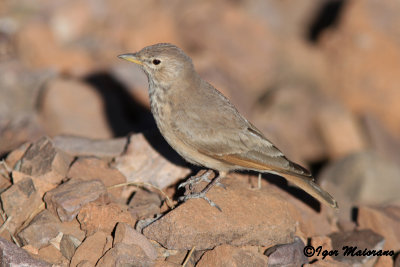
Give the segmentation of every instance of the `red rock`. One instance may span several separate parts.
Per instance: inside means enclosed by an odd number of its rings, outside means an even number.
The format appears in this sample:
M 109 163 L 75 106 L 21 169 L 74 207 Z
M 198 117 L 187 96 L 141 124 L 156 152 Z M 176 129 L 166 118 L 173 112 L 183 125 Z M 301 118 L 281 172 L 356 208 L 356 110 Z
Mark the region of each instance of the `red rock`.
M 2 162 L 4 163 L 0 163 L 0 192 L 4 191 L 5 190 L 12 185 L 11 180 L 11 179 L 8 167 L 6 164 L 7 163 Z
M 326 145 L 328 156 L 332 159 L 337 159 L 355 152 L 359 152 L 367 148 L 366 138 L 361 130 L 361 126 L 353 115 L 348 111 L 338 106 L 329 106 L 322 109 L 317 116 L 318 122 L 318 128 Z
M 310 246 L 311 245 L 314 249 L 318 249 L 318 247 L 321 247 L 322 250 L 332 251 L 332 244 L 331 240 L 329 236 L 315 236 L 311 238 Z M 325 256 L 320 253 L 319 256 L 316 252 L 313 256 L 309 257 L 309 260 L 312 261 L 316 259 L 321 260 L 330 260 L 332 259 L 329 255 Z
M 2 203 L 2 207 L 9 220 L 7 228 L 10 233 L 14 233 L 15 230 L 23 224 L 40 206 L 43 203 L 33 183 L 32 179 L 26 178 L 16 183 L 5 191 L 1 193 L 0 197 Z
M 375 232 L 383 236 L 385 240 L 384 249 L 387 250 L 392 250 L 396 251 L 400 246 L 400 208 L 397 206 L 392 206 L 388 205 L 388 206 L 371 207 L 367 206 L 360 206 L 358 210 L 357 221 L 358 225 L 360 229 L 370 229 Z
M 379 257 L 376 262 L 374 266 L 375 267 L 397 267 L 399 266 L 395 265 L 392 258 L 387 256 L 388 257 L 383 256 L 385 257 Z
M 77 39 L 85 34 L 88 34 L 87 31 L 92 22 L 94 10 L 88 2 L 84 1 L 75 1 L 66 3 L 60 6 L 51 12 L 50 26 L 55 38 L 61 43 L 67 44 Z
M 265 256 L 252 250 L 234 247 L 227 245 L 222 245 L 217 247 L 210 251 L 206 252 L 196 266 L 200 267 L 211 266 L 261 266 L 269 266 L 269 262 L 268 257 Z
M 156 193 L 140 189 L 136 191 L 129 203 L 129 210 L 133 216 L 138 219 L 153 218 L 155 214 L 160 214 L 161 212 L 160 208 L 162 203 L 161 202 L 160 196 Z
M 18 171 L 30 176 L 35 177 L 35 180 L 41 180 L 46 183 L 51 184 L 55 187 L 58 184 L 64 179 L 67 173 L 70 164 L 73 158 L 62 151 L 55 148 L 54 144 L 51 139 L 47 137 L 43 137 L 28 148 L 21 161 L 21 165 Z
M 90 203 L 81 209 L 77 217 L 81 225 L 81 229 L 85 231 L 89 235 L 99 230 L 110 234 L 114 230 L 115 226 L 118 222 L 123 222 L 128 224 L 134 227 L 136 222 L 135 218 L 127 211 L 127 207 L 118 204 L 112 203 L 105 205 L 94 203 Z
M 351 267 L 354 265 L 338 262 L 339 261 L 329 260 L 320 260 L 310 264 L 306 264 L 302 266 L 305 267 Z
M 91 68 L 92 62 L 87 53 L 82 50 L 74 49 L 68 49 L 59 45 L 49 27 L 45 23 L 39 22 L 25 24 L 17 34 L 16 43 L 19 56 L 24 63 L 34 68 L 50 68 L 58 71 L 75 75 L 85 75 Z
M 127 138 L 120 138 L 101 140 L 91 139 L 83 137 L 71 136 L 57 136 L 52 140 L 57 148 L 64 151 L 68 154 L 74 157 L 81 156 L 91 156 L 108 159 L 111 159 L 115 157 L 120 156 L 123 152 L 127 143 Z
M 349 108 L 359 114 L 364 113 L 372 114 L 382 121 L 387 128 L 397 137 L 400 132 L 400 127 L 398 123 L 400 116 L 400 106 L 396 103 L 400 96 L 400 92 L 397 85 L 400 81 L 400 51 L 396 34 L 391 30 L 382 32 L 383 25 L 395 25 L 388 20 L 390 12 L 398 12 L 398 7 L 395 1 L 388 1 L 382 5 L 378 5 L 372 1 L 351 1 L 344 6 L 339 20 L 334 30 L 328 32 L 322 36 L 320 44 L 326 57 L 330 74 L 325 87 L 333 97 L 337 97 Z M 384 12 L 377 12 L 378 8 L 387 10 Z M 395 20 L 399 23 L 395 15 L 391 15 Z
M 28 142 L 26 143 L 25 143 L 20 146 L 12 151 L 8 154 L 6 159 L 5 162 L 10 169 L 13 169 L 16 164 L 16 163 L 20 161 L 24 155 L 26 151 L 31 145 L 32 144 Z
M 104 111 L 104 101 L 100 94 L 96 89 L 89 85 L 77 80 L 65 79 L 55 79 L 47 84 L 43 92 L 41 101 L 40 116 L 43 125 L 47 132 L 52 136 L 63 134 L 82 136 L 95 139 L 104 139 L 112 137 L 112 130 L 107 121 Z
M 156 241 L 168 249 L 179 249 L 190 250 L 194 245 L 198 250 L 209 249 L 221 244 L 228 244 L 238 246 L 246 244 L 251 245 L 268 246 L 281 243 L 287 243 L 292 241 L 297 223 L 296 218 L 298 214 L 295 206 L 285 200 L 276 189 L 265 187 L 259 190 L 254 190 L 237 174 L 234 178 L 228 177 L 223 180 L 227 190 L 215 186 L 206 196 L 222 208 L 222 212 L 211 206 L 204 199 L 195 199 L 189 200 L 171 211 L 145 228 L 143 232 L 146 237 Z
M 61 252 L 52 245 L 50 245 L 46 247 L 40 249 L 38 255 L 39 258 L 48 262 L 54 265 L 63 266 L 68 266 L 69 262 L 61 253 Z
M 308 259 L 304 254 L 304 250 L 305 244 L 297 235 L 294 239 L 294 242 L 287 244 L 280 244 L 268 249 L 264 254 L 268 256 L 268 266 L 301 266 L 304 264 L 308 263 Z
M 14 244 L 1 238 L 0 239 L 0 261 L 3 266 L 19 266 L 42 267 L 48 267 L 53 266 L 45 261 L 35 259 L 30 256 L 24 249 L 20 248 Z
M 115 230 L 114 239 L 114 247 L 117 243 L 121 243 L 129 245 L 136 245 L 140 247 L 147 256 L 149 259 L 154 260 L 157 258 L 157 252 L 156 250 L 146 237 L 135 230 L 127 224 L 125 223 L 118 223 Z
M 44 199 L 49 210 L 58 215 L 61 221 L 69 221 L 73 220 L 83 206 L 94 201 L 101 203 L 106 203 L 109 201 L 106 188 L 102 182 L 98 180 L 84 181 L 77 179 L 71 179 L 71 180 L 46 193 Z
M 149 137 L 142 134 L 135 134 L 130 136 L 130 141 L 125 153 L 121 156 L 115 159 L 115 167 L 127 178 L 128 182 L 146 182 L 158 187 L 163 188 L 173 184 L 178 180 L 187 176 L 190 172 L 188 168 L 181 167 L 173 163 L 168 160 L 156 150 L 153 147 L 156 141 L 159 146 L 161 145 L 165 147 L 166 145 L 170 152 L 172 150 L 162 139 L 160 143 L 159 137 L 151 136 Z M 179 157 L 176 159 L 180 162 L 184 161 L 172 151 L 174 157 Z M 152 143 L 148 143 L 147 138 L 152 138 Z
M 93 267 L 99 259 L 105 252 L 104 248 L 105 248 L 107 241 L 107 234 L 103 232 L 99 231 L 92 235 L 88 236 L 83 242 L 77 249 L 71 260 L 70 266 L 73 267 L 77 266 L 80 262 L 85 260 L 89 262 Z
M 153 266 L 153 261 L 149 259 L 140 247 L 135 245 L 129 245 L 122 243 L 117 243 L 112 249 L 108 250 L 105 254 L 99 261 L 96 265 L 97 266 L 139 266 L 147 267 Z

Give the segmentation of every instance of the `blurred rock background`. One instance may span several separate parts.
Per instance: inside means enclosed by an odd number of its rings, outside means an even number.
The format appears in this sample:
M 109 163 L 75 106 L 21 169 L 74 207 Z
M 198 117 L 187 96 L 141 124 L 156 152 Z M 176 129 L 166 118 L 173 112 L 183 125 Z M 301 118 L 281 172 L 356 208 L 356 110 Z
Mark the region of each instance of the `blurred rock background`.
M 139 50 L 145 46 L 160 42 L 175 43 L 191 56 L 198 72 L 230 99 L 232 103 L 290 158 L 312 169 L 319 183 L 336 197 L 341 207 L 339 217 L 343 230 L 356 225 L 371 229 L 373 223 L 362 226 L 357 215 L 367 218 L 376 207 L 397 206 L 397 219 L 393 223 L 399 226 L 400 176 L 400 21 L 400 2 L 396 0 L 305 0 L 299 1 L 277 0 L 172 1 L 160 0 L 141 1 L 137 0 L 58 0 L 19 1 L 1 0 L 0 5 L 0 157 L 5 158 L 23 143 L 36 141 L 42 136 L 70 135 L 92 139 L 107 139 L 155 131 L 155 125 L 149 109 L 146 76 L 135 66 L 118 59 L 116 55 Z

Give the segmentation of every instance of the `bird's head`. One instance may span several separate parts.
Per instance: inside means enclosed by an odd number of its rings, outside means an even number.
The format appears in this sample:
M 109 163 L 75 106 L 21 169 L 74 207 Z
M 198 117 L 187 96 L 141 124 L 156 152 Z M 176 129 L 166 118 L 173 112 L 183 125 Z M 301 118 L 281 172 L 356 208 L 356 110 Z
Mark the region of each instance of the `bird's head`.
M 118 57 L 137 64 L 142 68 L 148 77 L 150 79 L 161 82 L 169 82 L 182 77 L 189 72 L 194 71 L 192 61 L 181 49 L 174 45 L 166 43 L 162 43 L 145 47 L 141 50 L 135 53 L 131 53 L 119 55 Z

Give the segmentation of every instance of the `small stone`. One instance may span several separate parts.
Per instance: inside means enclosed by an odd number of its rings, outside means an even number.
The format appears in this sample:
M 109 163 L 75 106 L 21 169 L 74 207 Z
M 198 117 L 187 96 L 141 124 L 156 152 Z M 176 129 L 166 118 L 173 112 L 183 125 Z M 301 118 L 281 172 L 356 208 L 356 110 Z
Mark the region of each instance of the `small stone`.
M 238 174 L 235 178 L 231 175 L 222 180 L 227 189 L 214 187 L 206 195 L 221 208 L 222 212 L 211 206 L 204 199 L 191 199 L 182 204 L 143 229 L 144 235 L 148 238 L 156 241 L 168 249 L 190 250 L 194 245 L 197 250 L 211 249 L 221 244 L 228 244 L 236 246 L 245 245 L 270 246 L 275 244 L 292 242 L 297 225 L 298 213 L 295 206 L 279 195 L 278 189 L 271 187 L 263 187 L 259 190 L 253 190 Z
M 123 222 L 128 224 L 134 227 L 136 221 L 134 217 L 127 211 L 127 207 L 116 203 L 112 203 L 105 205 L 94 203 L 90 203 L 81 209 L 77 217 L 78 220 L 81 226 L 81 229 L 85 231 L 88 236 L 95 232 L 99 230 L 110 234 L 114 230 L 115 226 L 118 222 Z
M 130 141 L 125 153 L 115 159 L 115 167 L 126 177 L 128 182 L 146 182 L 151 184 L 160 188 L 164 188 L 187 176 L 191 172 L 188 168 L 179 166 L 178 164 L 184 165 L 185 164 L 181 158 L 166 143 L 161 137 L 154 134 L 145 137 L 143 134 L 132 134 L 129 139 Z M 167 160 L 164 155 L 169 155 Z M 157 151 L 152 147 L 158 147 Z M 160 154 L 160 149 L 164 154 Z M 152 142 L 148 141 L 149 138 Z
M 256 267 L 269 266 L 269 259 L 265 256 L 252 250 L 225 245 L 222 245 L 217 247 L 212 250 L 207 252 L 202 256 L 200 261 L 195 265 L 199 267 L 214 266 L 252 266 Z
M 26 220 L 39 208 L 42 203 L 41 197 L 39 195 L 33 183 L 32 179 L 26 178 L 16 183 L 9 188 L 0 195 L 1 200 L 3 209 L 7 216 L 8 217 L 12 217 L 9 222 L 7 229 L 12 233 Z
M 60 245 L 60 250 L 63 256 L 69 260 L 71 260 L 71 259 L 75 252 L 77 248 L 81 243 L 82 242 L 73 236 L 68 234 L 64 234 L 61 240 Z
M 61 252 L 52 245 L 50 245 L 46 247 L 40 249 L 38 255 L 39 258 L 44 260 L 52 264 L 59 266 L 68 266 L 69 262 L 61 253 Z
M 14 244 L 0 237 L 0 262 L 2 266 L 19 266 L 42 267 L 51 267 L 51 264 L 44 261 L 35 259 L 30 256 L 24 249 L 20 248 Z
M 109 201 L 106 188 L 102 182 L 98 180 L 83 181 L 79 179 L 71 179 L 69 181 L 46 193 L 44 199 L 47 205 L 47 208 L 59 216 L 61 221 L 69 221 L 73 220 L 83 206 L 94 201 L 101 203 L 106 203 Z
M 308 263 L 308 259 L 304 254 L 304 250 L 305 244 L 297 235 L 294 239 L 294 242 L 287 244 L 277 245 L 273 247 L 268 249 L 264 254 L 268 256 L 268 266 L 274 267 L 281 266 L 301 266 L 304 264 Z
M 33 219 L 28 226 L 18 233 L 18 236 L 21 240 L 24 245 L 31 245 L 38 249 L 49 245 L 50 240 L 56 237 L 61 231 L 61 223 L 57 217 L 48 210 L 44 210 L 37 215 Z
M 73 164 L 70 168 L 67 177 L 80 179 L 85 181 L 92 180 L 101 180 L 107 188 L 113 185 L 119 184 L 126 183 L 126 178 L 116 169 L 109 167 L 107 162 L 93 157 L 79 157 Z M 108 189 L 116 198 L 120 197 L 122 191 L 122 187 L 117 188 Z
M 108 250 L 105 254 L 99 261 L 96 265 L 97 266 L 137 266 L 147 267 L 153 266 L 153 260 L 149 259 L 142 249 L 138 246 L 134 245 L 129 245 L 122 243 L 117 243 L 112 249 Z
M 360 206 L 358 210 L 357 221 L 360 229 L 370 229 L 376 233 L 384 237 L 385 241 L 384 248 L 390 250 L 396 251 L 400 246 L 400 207 L 396 205 L 388 205 L 386 206 L 371 207 L 369 206 Z
M 156 214 L 160 214 L 160 208 L 162 203 L 160 198 L 158 194 L 147 190 L 140 189 L 136 191 L 129 203 L 129 210 L 133 216 L 139 220 L 147 218 L 152 218 Z
M 320 247 L 324 250 L 330 251 L 333 250 L 332 247 L 332 245 L 330 237 L 326 236 L 316 236 L 311 238 L 311 244 L 310 244 L 314 249 L 318 249 L 316 248 Z M 318 255 L 318 253 L 316 253 L 311 257 L 308 259 L 311 261 L 315 259 L 327 260 L 331 258 L 329 255 L 324 257 L 320 252 L 320 255 Z
M 357 256 L 353 257 L 346 254 L 345 247 L 351 248 L 352 247 L 356 247 L 355 252 L 359 250 L 363 251 L 364 249 L 371 250 L 383 250 L 385 241 L 383 237 L 379 235 L 368 229 L 369 230 L 357 230 L 349 232 L 344 232 L 334 233 L 330 235 L 332 245 L 332 249 L 340 251 L 339 255 L 334 257 L 335 261 L 343 262 L 351 264 L 365 264 L 371 259 L 374 263 L 377 259 L 377 257 L 369 256 Z
M 106 245 L 107 241 L 107 234 L 103 232 L 99 231 L 92 235 L 88 236 L 83 242 L 77 249 L 71 260 L 70 266 L 73 267 L 77 266 L 77 264 L 86 259 L 93 267 L 101 256 L 105 253 L 104 249 Z M 108 265 L 103 265 L 106 266 Z
M 56 147 L 64 151 L 68 154 L 75 157 L 92 156 L 107 159 L 111 159 L 115 157 L 119 156 L 123 153 L 128 141 L 127 138 L 103 139 L 101 140 L 75 136 L 67 136 L 56 136 L 53 140 Z
M 140 247 L 147 256 L 149 258 L 154 261 L 157 257 L 157 251 L 146 237 L 135 230 L 130 226 L 128 224 L 119 222 L 116 227 L 114 239 L 114 246 L 118 243 L 123 243 L 129 245 L 136 245 Z
M 42 180 L 55 185 L 59 184 L 65 177 L 67 173 L 69 166 L 73 159 L 73 158 L 62 151 L 56 148 L 52 140 L 47 137 L 43 137 L 29 147 L 21 160 L 21 166 L 18 171 Z

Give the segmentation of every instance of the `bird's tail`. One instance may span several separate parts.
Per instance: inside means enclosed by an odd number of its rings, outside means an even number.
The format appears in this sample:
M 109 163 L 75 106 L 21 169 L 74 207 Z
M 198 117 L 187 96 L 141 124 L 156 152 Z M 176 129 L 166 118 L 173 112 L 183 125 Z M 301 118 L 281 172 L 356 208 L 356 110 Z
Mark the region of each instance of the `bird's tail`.
M 292 173 L 285 173 L 285 178 L 289 181 L 321 202 L 325 203 L 332 207 L 336 209 L 338 209 L 338 205 L 335 199 L 327 192 L 321 188 L 308 176 L 304 177 L 301 175 L 297 175 L 291 172 Z

